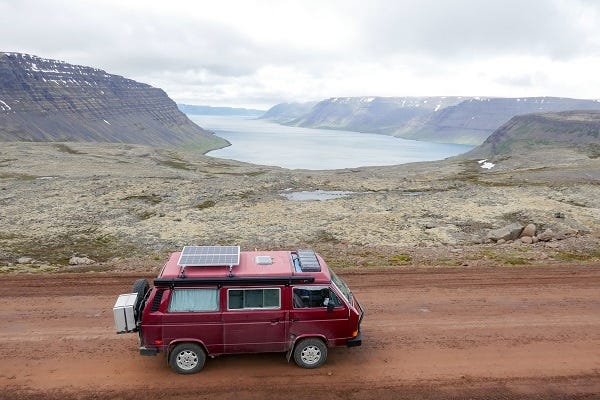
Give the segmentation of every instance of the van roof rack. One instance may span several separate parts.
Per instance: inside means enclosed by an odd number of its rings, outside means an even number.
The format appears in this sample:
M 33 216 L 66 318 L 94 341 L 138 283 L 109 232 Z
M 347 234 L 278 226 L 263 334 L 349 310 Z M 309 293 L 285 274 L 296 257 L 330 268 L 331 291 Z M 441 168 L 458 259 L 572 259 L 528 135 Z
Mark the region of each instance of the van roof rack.
M 320 264 L 314 251 L 309 249 L 298 249 L 297 252 L 298 257 L 301 271 L 304 272 L 320 272 L 321 268 Z
M 223 277 L 191 278 L 158 278 L 154 279 L 154 286 L 159 287 L 174 287 L 204 285 L 211 285 L 222 286 L 227 284 L 246 285 L 273 284 L 288 285 L 296 283 L 313 283 L 316 279 L 313 277 L 301 276 L 289 276 L 285 277 Z

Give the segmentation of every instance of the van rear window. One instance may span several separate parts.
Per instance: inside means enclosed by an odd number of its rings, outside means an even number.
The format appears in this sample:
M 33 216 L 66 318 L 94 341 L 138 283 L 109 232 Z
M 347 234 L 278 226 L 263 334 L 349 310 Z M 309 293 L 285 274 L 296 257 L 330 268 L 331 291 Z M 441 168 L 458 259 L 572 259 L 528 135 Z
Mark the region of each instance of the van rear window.
M 262 289 L 228 289 L 228 309 L 276 309 L 280 308 L 280 288 L 264 288 Z
M 188 312 L 211 311 L 217 311 L 219 308 L 218 293 L 218 289 L 175 289 L 172 294 L 168 311 L 171 312 Z

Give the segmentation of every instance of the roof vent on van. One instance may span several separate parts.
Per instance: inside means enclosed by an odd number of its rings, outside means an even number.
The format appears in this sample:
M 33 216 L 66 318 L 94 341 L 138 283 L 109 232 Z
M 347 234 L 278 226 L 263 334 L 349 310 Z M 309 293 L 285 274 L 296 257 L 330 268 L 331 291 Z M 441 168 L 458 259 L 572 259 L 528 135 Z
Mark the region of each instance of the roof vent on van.
M 256 264 L 261 265 L 269 265 L 273 264 L 273 261 L 271 257 L 269 256 L 256 256 L 255 259 Z
M 298 249 L 297 253 L 300 265 L 301 272 L 321 272 L 321 267 L 314 251 L 312 250 L 308 250 Z

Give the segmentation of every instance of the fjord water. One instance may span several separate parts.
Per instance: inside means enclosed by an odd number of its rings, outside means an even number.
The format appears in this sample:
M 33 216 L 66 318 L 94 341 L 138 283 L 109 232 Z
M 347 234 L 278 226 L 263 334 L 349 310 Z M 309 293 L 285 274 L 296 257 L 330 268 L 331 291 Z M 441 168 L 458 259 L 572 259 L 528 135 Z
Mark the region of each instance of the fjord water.
M 442 159 L 469 151 L 474 146 L 433 143 L 402 139 L 384 135 L 333 130 L 315 129 L 285 126 L 263 120 L 232 116 L 219 116 L 189 115 L 190 119 L 200 126 L 211 131 L 230 142 L 231 146 L 209 152 L 209 156 L 264 165 L 277 166 L 292 169 L 338 169 L 367 166 L 393 165 L 421 161 L 430 161 Z

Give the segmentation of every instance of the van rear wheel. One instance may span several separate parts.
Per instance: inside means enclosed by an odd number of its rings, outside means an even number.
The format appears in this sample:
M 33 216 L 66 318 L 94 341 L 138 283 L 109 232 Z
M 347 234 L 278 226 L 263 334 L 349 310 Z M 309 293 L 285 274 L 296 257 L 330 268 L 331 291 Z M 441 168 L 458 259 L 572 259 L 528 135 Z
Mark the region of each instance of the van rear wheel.
M 183 343 L 174 347 L 170 354 L 169 363 L 173 370 L 181 374 L 191 374 L 199 372 L 203 367 L 207 356 L 201 346 L 193 343 Z
M 327 348 L 325 344 L 322 340 L 315 338 L 308 338 L 300 341 L 296 346 L 294 350 L 294 359 L 297 365 L 303 368 L 318 368 L 326 361 L 327 355 Z

